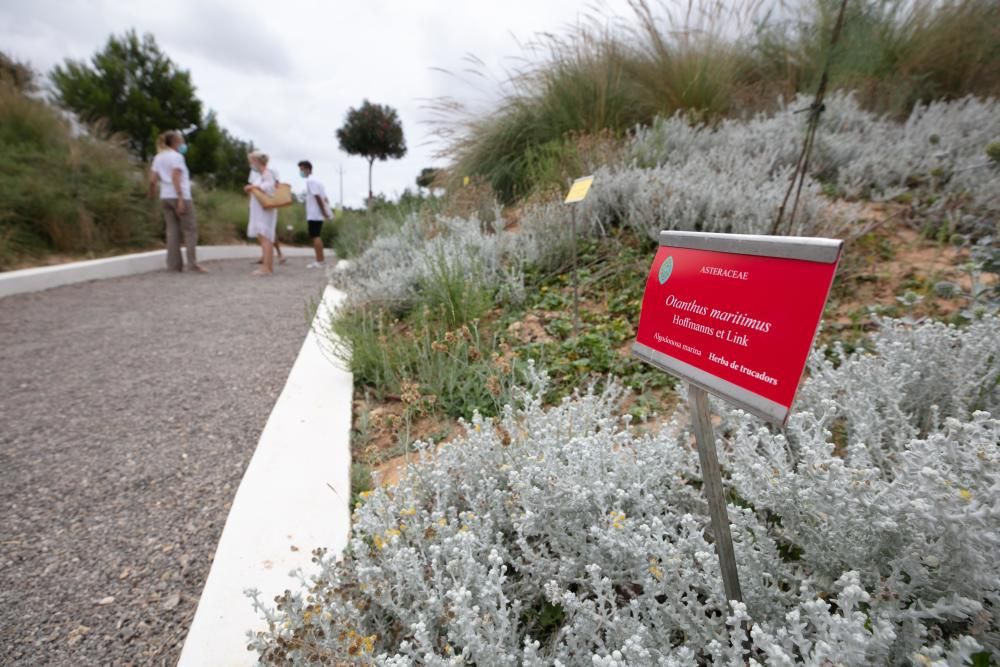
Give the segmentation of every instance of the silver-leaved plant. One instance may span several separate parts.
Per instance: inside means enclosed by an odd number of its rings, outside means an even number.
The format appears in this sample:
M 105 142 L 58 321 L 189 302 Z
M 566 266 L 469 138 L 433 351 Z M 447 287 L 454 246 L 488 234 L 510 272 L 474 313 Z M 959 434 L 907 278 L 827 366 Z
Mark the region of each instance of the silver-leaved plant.
M 1000 410 L 1000 318 L 988 316 L 964 328 L 883 321 L 868 350 L 816 352 L 789 425 L 781 431 L 720 404 L 719 447 L 745 604 L 729 605 L 724 598 L 697 459 L 683 414 L 662 425 L 636 425 L 616 412 L 623 391 L 612 382 L 600 392 L 584 391 L 549 409 L 542 406 L 546 375 L 533 371 L 518 400 L 495 421 L 473 418 L 463 437 L 424 455 L 395 486 L 377 489 L 356 509 L 350 546 L 340 559 L 318 553 L 316 571 L 301 575 L 303 587 L 281 597 L 277 609 L 256 600 L 269 629 L 250 638 L 264 664 L 491 665 L 635 666 L 644 665 L 965 665 L 978 652 L 1000 653 L 1000 421 L 991 416 Z

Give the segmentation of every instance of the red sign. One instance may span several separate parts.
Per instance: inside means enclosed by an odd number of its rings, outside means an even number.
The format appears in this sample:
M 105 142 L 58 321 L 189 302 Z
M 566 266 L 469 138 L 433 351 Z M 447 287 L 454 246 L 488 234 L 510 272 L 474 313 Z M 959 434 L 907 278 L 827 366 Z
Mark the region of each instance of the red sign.
M 836 240 L 665 232 L 647 280 L 634 352 L 637 356 L 769 420 L 783 423 L 791 408 L 837 266 L 842 242 Z

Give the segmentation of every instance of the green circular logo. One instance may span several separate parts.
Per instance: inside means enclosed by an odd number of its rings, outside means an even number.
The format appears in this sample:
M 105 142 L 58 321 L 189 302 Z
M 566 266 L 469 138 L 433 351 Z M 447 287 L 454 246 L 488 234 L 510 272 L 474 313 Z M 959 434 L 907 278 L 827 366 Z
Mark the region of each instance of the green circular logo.
M 662 285 L 666 283 L 672 273 L 673 265 L 673 260 L 672 256 L 668 256 L 663 262 L 660 267 L 658 275 L 659 283 Z

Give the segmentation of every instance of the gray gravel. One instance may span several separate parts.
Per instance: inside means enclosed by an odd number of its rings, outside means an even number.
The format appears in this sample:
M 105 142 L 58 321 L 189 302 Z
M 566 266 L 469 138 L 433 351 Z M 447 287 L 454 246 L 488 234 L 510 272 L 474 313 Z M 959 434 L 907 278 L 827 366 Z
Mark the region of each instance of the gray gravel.
M 209 275 L 157 273 L 63 287 L 0 300 L 0 665 L 176 665 L 235 490 L 308 329 L 307 308 L 320 297 L 322 272 L 304 269 L 305 259 L 292 259 L 271 278 L 251 278 L 249 261 L 208 262 Z

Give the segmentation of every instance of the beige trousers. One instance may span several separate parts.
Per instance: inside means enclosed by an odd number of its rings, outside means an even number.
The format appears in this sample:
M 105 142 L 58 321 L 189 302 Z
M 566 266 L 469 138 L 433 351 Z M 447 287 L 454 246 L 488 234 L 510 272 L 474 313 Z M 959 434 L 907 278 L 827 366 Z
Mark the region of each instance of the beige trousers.
M 177 214 L 177 198 L 166 198 L 161 200 L 166 229 L 167 263 L 168 270 L 179 271 L 183 270 L 183 265 L 180 248 L 182 234 L 186 250 L 188 269 L 197 265 L 196 254 L 196 249 L 198 234 L 196 217 L 192 200 L 185 200 L 185 209 L 182 215 Z

